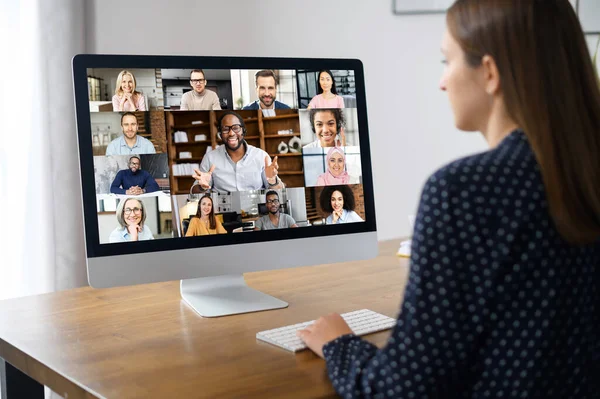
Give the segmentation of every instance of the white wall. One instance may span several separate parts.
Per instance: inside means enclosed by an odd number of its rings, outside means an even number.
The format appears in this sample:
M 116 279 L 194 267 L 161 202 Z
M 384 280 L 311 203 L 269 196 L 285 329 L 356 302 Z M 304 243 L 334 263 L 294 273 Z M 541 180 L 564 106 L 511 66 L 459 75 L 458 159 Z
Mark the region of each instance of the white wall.
M 581 23 L 584 31 L 595 32 L 600 31 L 600 2 L 597 0 L 579 0 L 578 10 L 580 18 Z
M 358 58 L 364 62 L 379 239 L 409 235 L 407 216 L 415 212 L 423 182 L 436 168 L 455 158 L 486 149 L 485 142 L 478 133 L 459 133 L 455 128 L 446 95 L 437 88 L 442 69 L 440 43 L 445 24 L 443 15 L 394 16 L 391 11 L 392 1 L 336 0 L 323 1 L 319 0 L 290 1 L 270 0 L 220 1 L 176 0 L 164 1 L 150 0 L 91 0 L 87 9 L 87 50 L 96 53 L 194 55 Z M 127 16 L 128 29 L 139 34 L 123 36 L 119 27 L 122 16 Z

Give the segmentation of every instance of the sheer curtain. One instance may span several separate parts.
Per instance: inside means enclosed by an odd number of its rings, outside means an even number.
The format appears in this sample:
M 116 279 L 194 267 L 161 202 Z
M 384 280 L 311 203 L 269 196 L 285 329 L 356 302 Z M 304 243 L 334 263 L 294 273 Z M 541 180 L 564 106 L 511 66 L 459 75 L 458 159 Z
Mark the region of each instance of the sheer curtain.
M 3 39 L 2 84 L 2 136 L 0 152 L 0 208 L 2 212 L 0 279 L 0 299 L 66 289 L 87 284 L 83 235 L 80 186 L 71 71 L 71 57 L 84 51 L 85 40 L 84 19 L 84 0 L 2 0 L 2 16 L 0 27 Z
M 0 231 L 0 299 L 41 293 L 87 285 L 83 234 L 80 186 L 71 74 L 71 57 L 84 51 L 85 36 L 84 25 L 84 0 L 2 0 L 0 8 L 0 32 L 2 39 L 2 60 L 0 64 L 2 80 L 0 159 L 0 204 L 2 225 Z M 46 388 L 46 398 L 59 398 L 59 396 Z

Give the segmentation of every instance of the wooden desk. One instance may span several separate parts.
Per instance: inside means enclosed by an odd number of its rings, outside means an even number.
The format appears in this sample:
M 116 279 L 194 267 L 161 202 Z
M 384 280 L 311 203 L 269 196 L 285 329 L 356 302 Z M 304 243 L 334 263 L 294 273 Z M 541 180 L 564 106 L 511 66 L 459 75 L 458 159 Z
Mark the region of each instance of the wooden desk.
M 381 242 L 379 256 L 374 260 L 261 272 L 245 274 L 246 280 L 250 286 L 289 302 L 290 308 L 209 319 L 200 317 L 181 300 L 178 282 L 172 282 L 107 289 L 84 288 L 10 300 L 0 301 L 0 357 L 6 359 L 9 378 L 29 380 L 9 363 L 35 380 L 69 399 L 97 397 L 116 398 L 142 397 L 173 398 L 203 397 L 218 398 L 241 397 L 247 398 L 284 397 L 312 398 L 333 397 L 334 392 L 327 378 L 324 362 L 308 350 L 294 354 L 255 339 L 256 332 L 313 319 L 331 312 L 345 312 L 365 308 L 396 318 L 408 273 L 408 261 L 395 255 L 400 240 Z M 386 331 L 368 336 L 368 340 L 382 346 L 390 334 Z M 28 386 L 43 388 L 31 379 Z M 10 398 L 12 380 L 8 380 Z

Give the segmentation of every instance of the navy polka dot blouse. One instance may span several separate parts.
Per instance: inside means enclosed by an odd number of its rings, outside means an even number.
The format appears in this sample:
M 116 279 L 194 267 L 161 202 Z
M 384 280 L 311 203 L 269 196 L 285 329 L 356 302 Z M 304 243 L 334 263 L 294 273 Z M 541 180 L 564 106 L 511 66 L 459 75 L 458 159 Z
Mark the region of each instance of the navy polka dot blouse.
M 600 398 L 600 242 L 586 246 L 571 246 L 560 237 L 549 215 L 539 168 L 524 133 L 518 129 L 505 138 L 495 149 L 456 161 L 442 168 L 430 177 L 424 187 L 416 220 L 412 246 L 411 267 L 407 288 L 397 323 L 385 347 L 381 350 L 353 335 L 345 335 L 325 345 L 323 349 L 330 379 L 336 391 L 344 398 Z

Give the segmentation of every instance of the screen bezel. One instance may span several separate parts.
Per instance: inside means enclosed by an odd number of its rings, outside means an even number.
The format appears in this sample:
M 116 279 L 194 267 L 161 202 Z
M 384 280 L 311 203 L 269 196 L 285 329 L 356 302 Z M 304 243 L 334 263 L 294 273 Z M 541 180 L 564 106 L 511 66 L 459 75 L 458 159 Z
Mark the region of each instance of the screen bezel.
M 260 57 L 230 57 L 186 56 L 81 54 L 75 56 L 72 61 L 78 142 L 82 189 L 84 224 L 87 258 L 91 258 L 184 249 L 265 242 L 369 232 L 376 232 L 376 223 L 372 174 L 363 65 L 359 59 L 274 58 Z M 353 70 L 355 75 L 356 95 L 356 102 L 361 160 L 365 215 L 365 222 L 334 225 L 325 225 L 237 234 L 218 235 L 191 237 L 176 237 L 169 239 L 121 243 L 101 244 L 99 238 L 95 185 L 94 178 L 94 170 L 91 123 L 87 78 L 88 68 L 155 69 L 194 69 L 200 66 L 204 69 L 258 69 L 293 70 L 306 69 Z

